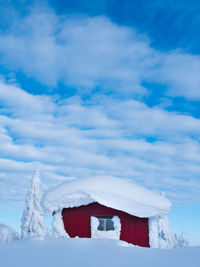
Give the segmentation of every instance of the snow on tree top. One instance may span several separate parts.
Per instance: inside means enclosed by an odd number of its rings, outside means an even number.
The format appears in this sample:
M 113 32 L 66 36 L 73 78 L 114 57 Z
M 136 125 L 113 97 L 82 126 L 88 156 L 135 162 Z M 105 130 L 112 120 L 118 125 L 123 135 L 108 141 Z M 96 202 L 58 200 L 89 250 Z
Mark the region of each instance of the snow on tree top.
M 171 204 L 165 197 L 148 190 L 138 185 L 131 180 L 108 176 L 93 176 L 91 177 L 75 179 L 64 183 L 52 189 L 45 194 L 42 200 L 46 215 L 51 215 L 53 211 L 62 210 L 63 208 L 76 207 L 83 205 L 87 205 L 94 202 L 97 202 L 108 207 L 123 211 L 129 214 L 141 217 L 150 217 L 159 215 L 169 211 Z

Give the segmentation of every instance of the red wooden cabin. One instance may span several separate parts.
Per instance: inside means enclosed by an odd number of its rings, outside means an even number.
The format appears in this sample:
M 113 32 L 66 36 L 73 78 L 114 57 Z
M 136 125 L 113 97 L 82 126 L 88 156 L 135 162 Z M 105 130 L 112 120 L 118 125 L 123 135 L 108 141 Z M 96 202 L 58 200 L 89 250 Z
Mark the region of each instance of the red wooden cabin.
M 141 218 L 134 216 L 128 214 L 128 213 L 118 210 L 110 208 L 95 202 L 84 206 L 69 208 L 64 208 L 62 211 L 64 226 L 69 236 L 73 238 L 74 237 L 91 238 L 91 216 L 100 216 L 104 217 L 109 216 L 119 216 L 121 223 L 121 229 L 120 240 L 126 241 L 126 242 L 145 247 L 149 247 L 148 218 Z
M 72 180 L 52 189 L 46 193 L 43 199 L 43 206 L 47 215 L 54 215 L 53 228 L 54 237 L 64 237 L 101 238 L 106 238 L 119 239 L 135 245 L 146 247 L 159 247 L 165 243 L 169 248 L 166 237 L 169 227 L 164 227 L 168 224 L 167 213 L 171 204 L 166 198 L 144 188 L 139 186 L 130 180 L 107 176 L 98 176 Z M 165 236 L 163 240 L 159 241 L 161 236 Z

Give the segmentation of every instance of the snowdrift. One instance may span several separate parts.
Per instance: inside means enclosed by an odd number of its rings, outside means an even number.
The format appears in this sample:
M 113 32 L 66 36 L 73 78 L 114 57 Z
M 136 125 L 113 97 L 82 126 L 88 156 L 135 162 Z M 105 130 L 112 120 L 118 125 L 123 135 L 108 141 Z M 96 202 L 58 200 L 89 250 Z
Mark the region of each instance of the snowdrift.
M 174 267 L 178 266 L 185 267 L 199 267 L 199 263 L 200 247 L 187 248 L 183 249 L 165 250 L 150 249 L 133 246 L 118 240 L 88 239 L 83 239 L 75 238 L 73 239 L 56 239 L 40 241 L 27 240 L 25 241 L 12 242 L 8 244 L 0 245 L 0 265 L 3 267 L 11 267 L 15 266 L 20 267 L 42 267 L 46 266 L 51 267 L 64 267 L 68 266 L 73 267 L 100 267 L 104 266 L 115 267 L 128 267 L 133 266 L 138 267 Z
M 11 227 L 5 224 L 1 223 L 0 224 L 0 243 L 6 243 L 14 240 L 18 240 L 20 238 L 18 233 Z

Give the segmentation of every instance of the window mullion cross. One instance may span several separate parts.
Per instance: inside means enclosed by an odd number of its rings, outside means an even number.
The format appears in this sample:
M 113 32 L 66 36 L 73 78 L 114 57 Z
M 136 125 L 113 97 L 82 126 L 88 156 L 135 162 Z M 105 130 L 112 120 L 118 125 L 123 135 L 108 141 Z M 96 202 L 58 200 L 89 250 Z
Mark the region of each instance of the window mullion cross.
M 106 219 L 104 219 L 104 231 L 106 231 Z

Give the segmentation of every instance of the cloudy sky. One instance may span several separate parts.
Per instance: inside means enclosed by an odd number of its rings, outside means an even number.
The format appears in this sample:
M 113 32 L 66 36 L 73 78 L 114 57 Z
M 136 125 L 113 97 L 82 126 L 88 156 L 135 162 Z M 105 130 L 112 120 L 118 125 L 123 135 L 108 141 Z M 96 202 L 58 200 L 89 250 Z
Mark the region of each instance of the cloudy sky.
M 153 1 L 141 0 L 88 0 L 48 1 L 2 0 L 0 4 L 0 178 L 0 220 L 19 228 L 26 192 L 35 169 L 39 166 L 44 190 L 74 177 L 102 174 L 118 176 L 124 178 L 130 178 L 142 185 L 158 192 L 164 191 L 167 197 L 172 200 L 173 206 L 170 216 L 172 226 L 179 232 L 183 230 L 192 244 L 200 244 L 200 159 L 200 33 L 200 2 L 195 0 L 157 0 Z

